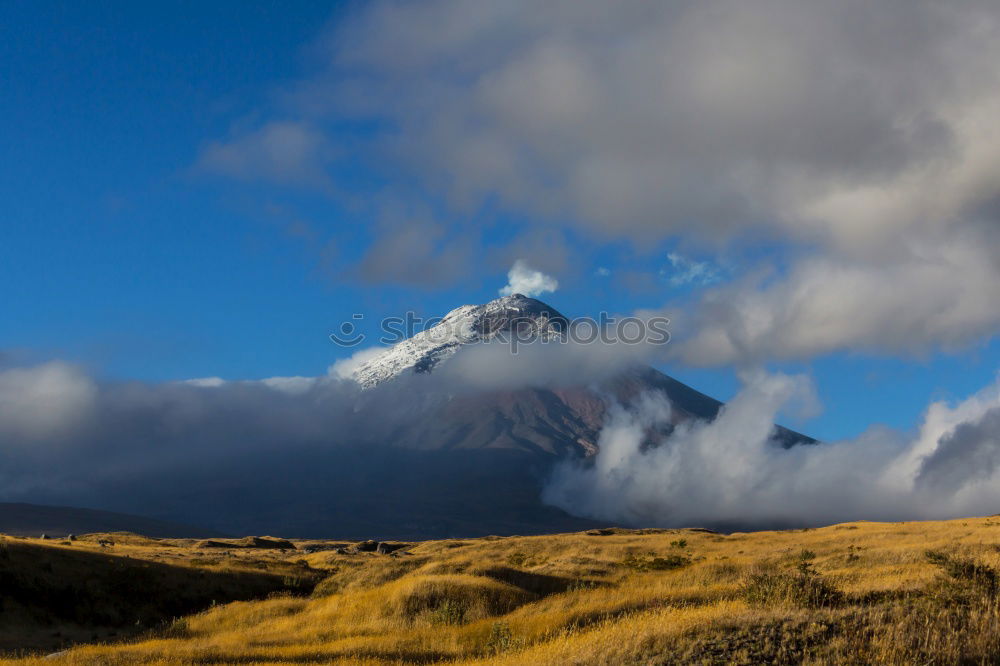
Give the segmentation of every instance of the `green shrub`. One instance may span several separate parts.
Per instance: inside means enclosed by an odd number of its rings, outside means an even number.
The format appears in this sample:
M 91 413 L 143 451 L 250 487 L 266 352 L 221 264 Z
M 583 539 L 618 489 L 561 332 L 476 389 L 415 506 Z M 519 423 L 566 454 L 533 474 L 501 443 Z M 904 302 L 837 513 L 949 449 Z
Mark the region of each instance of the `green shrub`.
M 519 646 L 520 642 L 515 639 L 512 631 L 508 623 L 500 621 L 492 624 L 490 633 L 485 647 L 488 654 L 498 655 L 510 651 Z
M 690 558 L 679 554 L 672 554 L 664 557 L 638 557 L 634 555 L 630 555 L 622 561 L 622 565 L 638 571 L 660 571 L 677 569 L 688 565 L 692 562 Z
M 526 553 L 518 551 L 509 555 L 507 558 L 507 563 L 512 566 L 517 567 L 523 567 L 528 560 L 528 556 Z
M 428 614 L 431 624 L 458 625 L 463 623 L 468 609 L 466 605 L 458 601 L 450 599 L 445 599 Z

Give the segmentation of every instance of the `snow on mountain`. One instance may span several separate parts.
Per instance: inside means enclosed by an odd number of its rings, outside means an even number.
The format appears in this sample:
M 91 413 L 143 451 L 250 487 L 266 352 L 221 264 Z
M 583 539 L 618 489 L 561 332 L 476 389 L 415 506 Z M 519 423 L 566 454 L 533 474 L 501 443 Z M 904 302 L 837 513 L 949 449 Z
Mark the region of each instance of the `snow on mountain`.
M 511 294 L 480 305 L 464 305 L 449 312 L 440 322 L 390 347 L 380 354 L 360 364 L 351 375 L 363 388 L 370 388 L 407 372 L 429 372 L 439 364 L 444 362 L 465 345 L 491 341 L 504 334 L 518 334 L 521 338 L 538 337 L 543 339 L 561 335 L 568 325 L 568 320 L 561 314 L 541 301 L 518 294 Z

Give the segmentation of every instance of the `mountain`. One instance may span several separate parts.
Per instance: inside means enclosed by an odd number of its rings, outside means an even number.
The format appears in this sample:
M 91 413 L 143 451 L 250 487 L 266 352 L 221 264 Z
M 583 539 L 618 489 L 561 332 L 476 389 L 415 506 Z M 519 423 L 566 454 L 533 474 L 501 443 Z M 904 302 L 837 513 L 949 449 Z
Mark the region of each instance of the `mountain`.
M 478 391 L 463 395 L 427 394 L 415 382 L 411 393 L 412 405 L 422 416 L 402 419 L 397 425 L 388 417 L 379 438 L 401 447 L 432 450 L 511 449 L 551 457 L 590 457 L 598 452 L 597 439 L 611 404 L 630 405 L 641 395 L 652 392 L 663 394 L 671 403 L 671 426 L 693 419 L 713 420 L 724 404 L 648 366 L 636 366 L 587 386 L 528 387 L 511 390 Z M 471 345 L 496 341 L 500 335 L 519 335 L 521 340 L 533 337 L 550 340 L 566 334 L 571 321 L 551 306 L 518 293 L 478 305 L 465 305 L 449 312 L 439 323 L 395 345 L 356 368 L 352 377 L 368 391 L 416 375 L 431 373 Z M 785 447 L 815 440 L 778 426 L 776 437 Z
M 82 508 L 19 503 L 0 503 L 0 533 L 23 536 L 37 536 L 44 534 L 55 536 L 101 532 L 129 531 L 152 537 L 178 537 L 201 538 L 212 536 L 225 536 L 198 527 L 127 514 Z

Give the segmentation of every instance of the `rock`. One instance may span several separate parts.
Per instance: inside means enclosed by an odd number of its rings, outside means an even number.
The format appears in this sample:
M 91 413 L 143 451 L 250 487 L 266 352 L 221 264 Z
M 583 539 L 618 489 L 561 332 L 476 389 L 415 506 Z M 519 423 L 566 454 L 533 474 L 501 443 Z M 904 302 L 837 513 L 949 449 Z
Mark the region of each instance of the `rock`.
M 49 535 L 42 533 L 39 538 L 42 540 L 47 540 L 49 539 Z
M 408 546 L 408 544 L 392 544 L 384 542 L 379 542 L 375 551 L 381 554 L 390 554 L 402 549 Z
M 195 545 L 196 548 L 204 549 L 213 548 L 228 548 L 233 547 L 233 544 L 223 542 L 215 540 L 202 540 Z
M 250 548 L 261 548 L 287 550 L 293 550 L 297 547 L 288 540 L 270 537 L 255 537 L 251 536 L 238 540 L 234 545 L 239 547 Z
M 312 553 L 330 551 L 341 554 L 345 553 L 346 550 L 343 544 L 308 544 L 300 547 L 301 550 L 306 553 Z
M 379 542 L 372 540 L 367 540 L 359 543 L 354 546 L 354 552 L 374 552 L 378 549 Z
M 239 548 L 270 549 L 291 550 L 296 549 L 294 544 L 284 539 L 265 537 L 258 537 L 251 536 L 232 541 L 210 540 L 204 540 L 197 543 L 195 548 L 224 548 L 228 549 Z
M 69 541 L 75 541 L 78 539 L 77 538 L 74 534 L 70 534 L 65 538 Z

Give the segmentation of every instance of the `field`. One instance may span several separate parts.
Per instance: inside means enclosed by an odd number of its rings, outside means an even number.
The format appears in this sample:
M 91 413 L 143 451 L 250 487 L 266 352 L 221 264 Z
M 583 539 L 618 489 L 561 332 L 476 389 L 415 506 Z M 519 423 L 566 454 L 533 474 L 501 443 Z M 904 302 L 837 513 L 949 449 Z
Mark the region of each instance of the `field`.
M 413 663 L 500 664 L 715 663 L 997 663 L 1000 652 L 1000 518 L 971 518 L 943 522 L 853 523 L 815 529 L 726 534 L 697 530 L 603 530 L 561 535 L 429 541 L 404 545 L 392 553 L 356 552 L 356 544 L 294 541 L 295 549 L 270 547 L 278 542 L 204 543 L 123 535 L 94 535 L 64 542 L 5 537 L 0 552 L 4 605 L 0 610 L 0 638 L 10 663 L 69 664 L 390 664 Z

